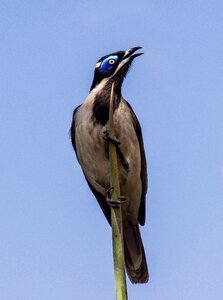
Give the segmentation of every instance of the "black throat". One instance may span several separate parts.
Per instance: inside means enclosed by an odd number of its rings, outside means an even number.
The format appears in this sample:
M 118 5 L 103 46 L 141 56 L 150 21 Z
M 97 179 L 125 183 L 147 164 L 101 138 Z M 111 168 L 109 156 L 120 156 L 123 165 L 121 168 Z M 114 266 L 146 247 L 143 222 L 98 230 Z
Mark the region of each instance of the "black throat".
M 111 88 L 111 84 L 107 84 L 103 89 L 103 90 L 98 93 L 95 97 L 95 98 L 92 110 L 92 117 L 93 121 L 95 124 L 99 124 L 103 126 L 108 122 L 109 118 L 109 108 L 110 102 Z M 121 89 L 116 86 L 114 90 L 114 102 L 113 106 L 115 111 L 118 107 L 120 103 L 122 97 L 121 94 Z

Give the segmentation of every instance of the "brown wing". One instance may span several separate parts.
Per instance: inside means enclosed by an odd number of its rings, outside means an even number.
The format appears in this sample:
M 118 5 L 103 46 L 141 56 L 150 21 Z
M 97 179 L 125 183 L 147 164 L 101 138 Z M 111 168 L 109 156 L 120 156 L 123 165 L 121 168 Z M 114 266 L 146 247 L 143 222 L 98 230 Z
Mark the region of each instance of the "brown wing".
M 85 175 L 85 177 L 87 182 L 91 190 L 98 202 L 106 218 L 110 225 L 111 225 L 111 210 L 108 204 L 107 203 L 106 198 L 105 200 L 104 196 L 94 189 L 94 188 L 90 183 L 86 177 Z
M 110 225 L 111 223 L 111 210 L 105 199 L 103 195 L 96 191 L 85 176 L 87 182 L 91 190 L 98 202 L 105 216 L 109 223 Z M 78 160 L 78 158 L 76 149 L 75 132 L 76 129 L 75 124 L 75 120 L 77 112 L 81 105 L 80 105 L 74 110 L 73 115 L 72 122 L 70 132 L 72 144 L 77 157 Z
M 145 154 L 144 146 L 141 128 L 140 124 L 130 104 L 126 101 L 125 101 L 129 108 L 131 112 L 134 128 L 137 136 L 140 148 L 141 160 L 141 172 L 142 190 L 141 203 L 140 205 L 138 219 L 139 223 L 143 226 L 145 224 L 146 210 L 146 196 L 148 185 L 147 170 L 147 166 Z

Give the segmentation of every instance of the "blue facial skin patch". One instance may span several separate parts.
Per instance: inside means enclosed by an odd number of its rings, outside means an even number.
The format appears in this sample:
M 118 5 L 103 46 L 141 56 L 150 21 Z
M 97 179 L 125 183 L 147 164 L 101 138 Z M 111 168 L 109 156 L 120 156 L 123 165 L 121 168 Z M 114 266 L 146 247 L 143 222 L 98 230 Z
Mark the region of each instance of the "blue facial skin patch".
M 113 68 L 114 64 L 115 63 L 111 64 L 108 62 L 111 60 L 116 61 L 118 58 L 118 56 L 114 55 L 112 55 L 108 57 L 102 62 L 100 67 L 101 71 L 105 72 L 111 70 Z

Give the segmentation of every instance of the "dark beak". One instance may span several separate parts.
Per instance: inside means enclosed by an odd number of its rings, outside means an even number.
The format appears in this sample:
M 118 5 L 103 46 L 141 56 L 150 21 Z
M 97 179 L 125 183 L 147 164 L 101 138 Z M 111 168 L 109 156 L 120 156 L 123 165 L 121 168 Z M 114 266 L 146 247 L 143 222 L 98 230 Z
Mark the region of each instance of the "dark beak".
M 137 50 L 142 49 L 142 47 L 135 47 L 131 48 L 125 52 L 124 56 L 123 56 L 122 60 L 128 59 L 128 61 L 131 61 L 135 58 L 143 54 L 142 52 L 134 54 Z
M 134 53 L 138 50 L 142 48 L 143 47 L 135 47 L 125 51 L 125 52 L 120 63 L 119 64 L 114 74 L 112 75 L 115 76 L 117 74 L 122 74 L 121 77 L 124 78 L 133 60 L 134 59 L 139 56 L 145 53 L 139 52 L 141 53 Z

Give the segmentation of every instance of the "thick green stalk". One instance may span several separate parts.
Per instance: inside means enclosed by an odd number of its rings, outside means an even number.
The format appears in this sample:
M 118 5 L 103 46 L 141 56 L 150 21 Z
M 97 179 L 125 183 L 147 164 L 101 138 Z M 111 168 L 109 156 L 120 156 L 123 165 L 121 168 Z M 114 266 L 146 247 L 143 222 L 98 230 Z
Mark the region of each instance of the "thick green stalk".
M 121 204 L 117 204 L 117 206 L 111 208 L 112 237 L 113 248 L 114 270 L 115 279 L 116 295 L 116 300 L 127 300 L 127 293 L 125 271 L 124 253 L 123 246 L 123 236 L 122 221 Z M 117 156 L 116 145 L 110 139 L 109 144 L 109 150 L 110 172 L 110 185 L 114 188 L 112 196 L 112 200 L 116 200 L 119 201 L 120 194 L 120 190 L 119 177 Z M 115 134 L 113 122 L 113 108 L 114 88 L 114 84 L 113 82 L 111 90 L 110 104 L 109 113 L 109 134 L 111 139 L 115 139 Z

